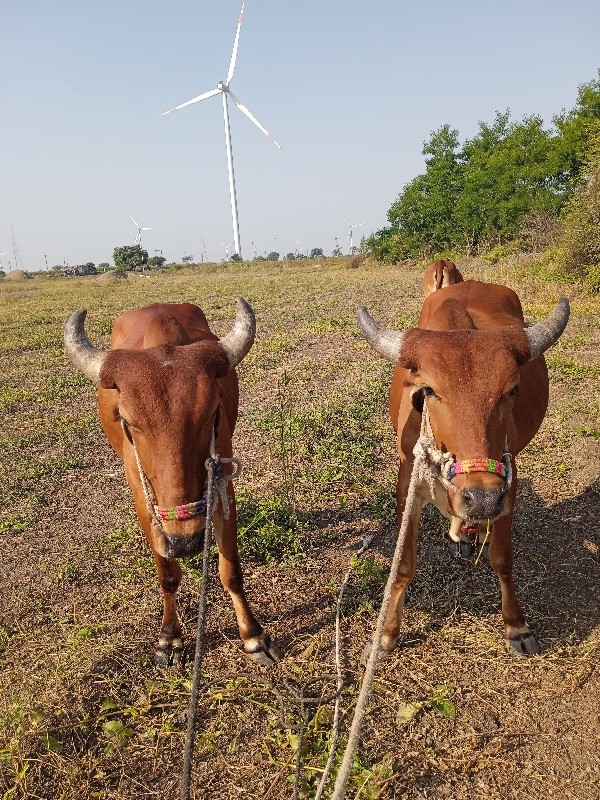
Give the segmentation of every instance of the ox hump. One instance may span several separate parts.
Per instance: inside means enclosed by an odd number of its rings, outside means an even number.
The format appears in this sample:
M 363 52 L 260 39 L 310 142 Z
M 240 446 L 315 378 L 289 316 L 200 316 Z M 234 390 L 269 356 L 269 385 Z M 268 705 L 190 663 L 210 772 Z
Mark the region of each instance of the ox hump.
M 190 344 L 192 340 L 189 334 L 178 320 L 172 315 L 164 311 L 159 311 L 152 319 L 149 323 L 144 335 L 143 344 L 143 348 L 147 349 L 167 344 L 172 345 L 183 345 Z

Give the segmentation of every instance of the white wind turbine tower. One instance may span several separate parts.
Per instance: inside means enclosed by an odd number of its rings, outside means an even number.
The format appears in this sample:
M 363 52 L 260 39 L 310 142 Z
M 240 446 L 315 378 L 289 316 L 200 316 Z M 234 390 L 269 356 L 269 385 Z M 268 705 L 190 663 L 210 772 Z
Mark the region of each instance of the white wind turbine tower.
M 343 218 L 348 226 L 348 233 L 350 244 L 350 254 L 352 254 L 354 249 L 353 246 L 353 229 L 360 226 L 364 225 L 366 223 L 351 224 L 347 219 Z
M 136 222 L 134 218 L 130 214 L 130 217 L 134 223 L 137 228 L 137 232 L 135 241 L 135 245 L 141 247 L 141 235 L 142 231 L 153 230 L 155 229 L 152 227 L 142 227 Z
M 223 243 L 221 243 L 225 250 L 226 255 L 226 259 L 228 262 L 229 258 L 229 253 L 231 245 L 231 244 L 226 245 Z
M 233 76 L 236 64 L 240 30 L 242 22 L 245 2 L 243 1 L 239 17 L 226 81 L 219 81 L 217 88 L 204 93 L 163 113 L 165 115 L 195 103 L 200 102 L 215 95 L 222 94 L 229 181 L 230 196 L 232 215 L 235 254 L 241 255 L 236 194 L 228 108 L 228 94 L 241 112 L 246 116 L 280 149 L 282 148 L 273 137 L 258 121 L 241 101 L 234 95 L 229 86 Z

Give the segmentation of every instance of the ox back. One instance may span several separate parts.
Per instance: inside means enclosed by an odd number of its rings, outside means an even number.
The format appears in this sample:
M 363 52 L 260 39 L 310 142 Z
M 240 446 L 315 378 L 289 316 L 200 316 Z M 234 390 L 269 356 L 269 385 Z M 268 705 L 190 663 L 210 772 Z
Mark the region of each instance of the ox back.
M 249 350 L 254 340 L 255 326 L 253 311 L 240 297 L 233 329 L 221 340 L 210 331 L 204 312 L 194 304 L 157 304 L 125 313 L 113 323 L 110 350 L 104 351 L 92 346 L 84 331 L 85 311 L 75 312 L 65 326 L 65 347 L 74 364 L 98 385 L 98 405 L 102 426 L 116 454 L 122 459 L 140 523 L 155 559 L 164 608 L 156 655 L 160 667 L 179 660 L 182 650 L 182 630 L 176 607 L 176 595 L 183 574 L 176 557 L 194 555 L 202 549 L 206 519 L 206 464 L 213 435 L 216 452 L 224 458 L 232 457 L 232 439 L 238 412 L 238 383 L 235 367 Z M 219 574 L 224 587 L 231 596 L 245 652 L 261 663 L 271 663 L 279 658 L 277 650 L 251 610 L 245 596 L 237 543 L 235 498 L 231 482 L 227 482 L 228 504 L 224 510 L 220 499 L 215 505 L 212 524 L 219 552 Z
M 550 317 L 526 329 L 518 296 L 507 287 L 473 281 L 462 281 L 430 294 L 424 301 L 417 328 L 401 332 L 381 329 L 364 308 L 359 310 L 359 320 L 365 337 L 378 353 L 395 363 L 389 402 L 391 419 L 396 431 L 400 463 L 397 484 L 397 512 L 400 525 L 414 463 L 413 449 L 425 425 L 438 453 L 451 468 L 445 476 L 439 467 L 433 499 L 427 482 L 418 485 L 408 524 L 407 534 L 381 644 L 389 651 L 395 646 L 400 630 L 404 597 L 416 571 L 416 542 L 422 507 L 431 502 L 451 521 L 450 536 L 458 541 L 479 530 L 491 529 L 489 559 L 501 582 L 503 619 L 509 651 L 523 656 L 539 652 L 539 647 L 524 618 L 512 584 L 513 556 L 511 529 L 518 482 L 515 456 L 529 443 L 541 425 L 548 403 L 548 375 L 543 352 L 558 340 L 568 321 L 569 301 L 562 299 Z

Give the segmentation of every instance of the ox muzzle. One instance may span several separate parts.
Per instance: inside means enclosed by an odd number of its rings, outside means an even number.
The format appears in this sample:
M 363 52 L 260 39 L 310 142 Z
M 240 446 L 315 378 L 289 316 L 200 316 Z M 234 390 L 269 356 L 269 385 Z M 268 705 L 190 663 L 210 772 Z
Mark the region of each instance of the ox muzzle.
M 191 557 L 197 555 L 202 551 L 204 543 L 205 524 L 200 529 L 186 537 L 166 534 L 163 534 L 165 545 L 166 556 L 169 558 Z

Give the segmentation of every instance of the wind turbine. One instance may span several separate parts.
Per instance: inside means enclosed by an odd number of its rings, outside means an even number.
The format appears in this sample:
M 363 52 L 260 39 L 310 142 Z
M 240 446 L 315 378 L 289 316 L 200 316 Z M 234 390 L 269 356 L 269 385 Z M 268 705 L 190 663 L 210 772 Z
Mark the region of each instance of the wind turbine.
M 225 245 L 223 242 L 222 245 L 224 247 L 226 255 L 226 259 L 228 262 L 229 258 L 229 253 L 231 245 L 232 244 Z
M 2 267 L 1 257 L 6 254 L 7 251 L 3 251 L 5 252 L 0 253 L 0 269 L 1 271 Z
M 136 226 L 137 228 L 137 232 L 135 241 L 135 245 L 141 247 L 141 235 L 142 231 L 153 230 L 153 227 L 142 227 L 136 222 L 134 218 L 130 214 L 130 217 Z
M 350 242 L 350 254 L 354 253 L 353 252 L 353 229 L 360 226 L 364 225 L 366 223 L 351 224 L 347 219 L 343 218 L 348 226 L 348 234 Z
M 234 241 L 235 253 L 241 255 L 236 194 L 228 106 L 228 94 L 240 111 L 246 116 L 281 150 L 281 146 L 273 137 L 258 121 L 244 104 L 234 95 L 229 86 L 233 76 L 236 64 L 240 30 L 242 22 L 245 2 L 243 1 L 238 21 L 228 73 L 225 81 L 218 81 L 217 88 L 202 94 L 163 113 L 164 115 L 201 101 L 222 93 L 227 158 Z

